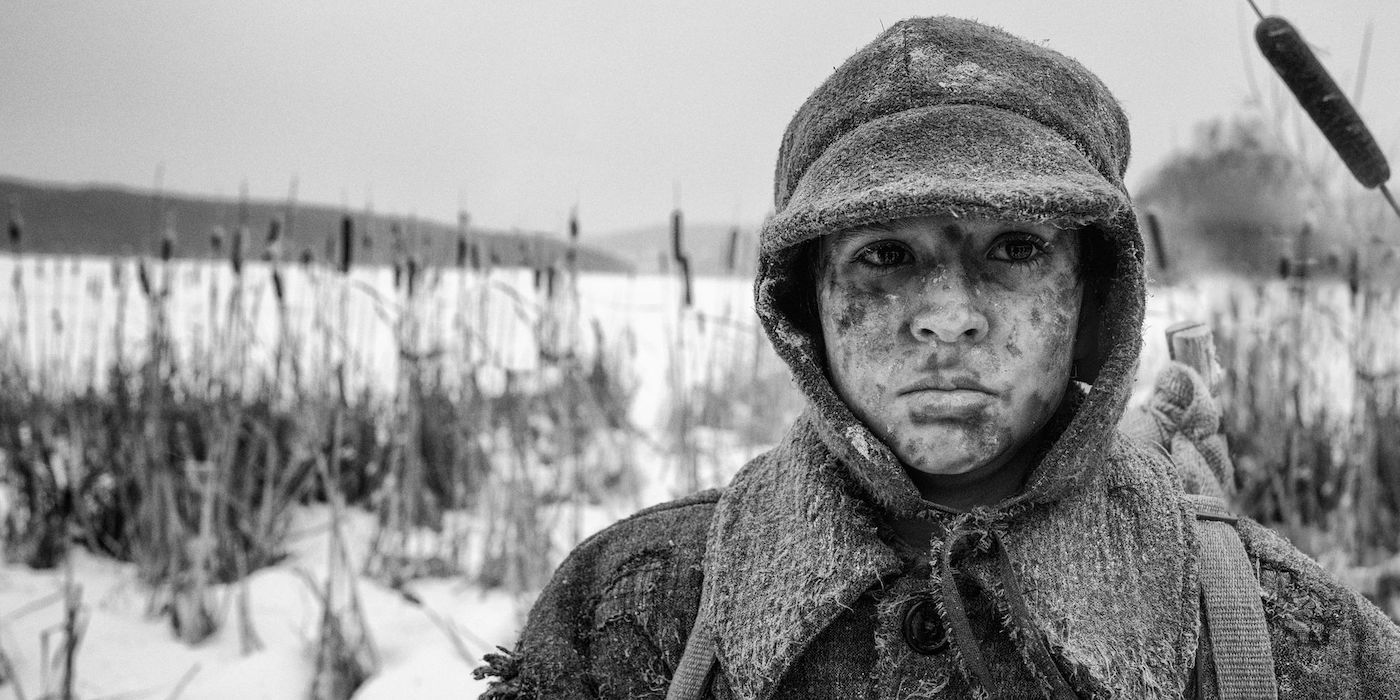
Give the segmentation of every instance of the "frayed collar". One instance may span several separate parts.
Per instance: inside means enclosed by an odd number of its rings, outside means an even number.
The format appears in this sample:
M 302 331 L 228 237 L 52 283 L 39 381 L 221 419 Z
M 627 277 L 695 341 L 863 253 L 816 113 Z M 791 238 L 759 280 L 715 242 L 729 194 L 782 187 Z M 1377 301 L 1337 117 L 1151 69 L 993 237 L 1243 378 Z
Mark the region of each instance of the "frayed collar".
M 1069 666 L 1074 685 L 1103 689 L 1122 697 L 1171 697 L 1183 687 L 1198 624 L 1191 517 L 1181 502 L 1171 465 L 1116 440 L 1104 470 L 1075 494 L 1055 503 L 998 512 L 981 509 L 956 517 L 963 527 L 998 528 L 1026 593 L 1029 620 L 1051 650 Z M 708 617 L 726 682 L 737 698 L 767 700 L 815 638 L 867 591 L 886 584 L 907 568 L 890 545 L 877 534 L 884 513 L 861 498 L 810 414 L 798 421 L 781 446 L 750 464 L 735 479 L 718 502 L 708 535 L 700 613 Z
M 736 476 L 719 501 L 711 523 L 705 559 L 705 587 L 699 612 L 710 619 L 721 667 L 738 698 L 770 698 L 782 678 L 814 638 L 861 595 L 885 577 L 899 572 L 903 565 L 893 549 L 878 537 L 874 510 L 854 497 L 844 482 L 839 465 L 818 437 L 808 418 L 800 419 L 781 447 L 753 462 Z

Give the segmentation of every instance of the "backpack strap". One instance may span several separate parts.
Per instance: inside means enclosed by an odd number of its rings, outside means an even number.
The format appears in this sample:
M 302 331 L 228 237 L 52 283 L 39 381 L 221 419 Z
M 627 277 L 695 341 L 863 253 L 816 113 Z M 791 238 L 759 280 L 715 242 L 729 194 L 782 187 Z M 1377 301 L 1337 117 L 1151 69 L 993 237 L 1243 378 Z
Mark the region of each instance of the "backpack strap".
M 1196 532 L 1200 543 L 1199 564 L 1204 617 L 1202 626 L 1209 638 L 1220 700 L 1277 700 L 1278 692 L 1271 644 L 1264 616 L 1259 584 L 1252 565 L 1236 529 L 1237 517 L 1232 514 L 1224 500 L 1219 497 L 1187 494 L 1185 499 L 1196 515 Z
M 665 700 L 700 700 L 708 691 L 717 660 L 715 639 L 709 627 L 709 620 L 698 612 L 679 663 L 674 673 Z

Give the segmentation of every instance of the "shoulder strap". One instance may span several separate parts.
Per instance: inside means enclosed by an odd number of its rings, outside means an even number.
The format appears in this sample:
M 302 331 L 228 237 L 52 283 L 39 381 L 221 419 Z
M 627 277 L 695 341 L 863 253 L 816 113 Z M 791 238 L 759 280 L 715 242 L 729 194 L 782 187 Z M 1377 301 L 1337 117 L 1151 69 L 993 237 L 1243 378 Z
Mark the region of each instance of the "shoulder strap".
M 707 692 L 716 662 L 715 640 L 709 628 L 708 620 L 701 614 L 697 613 L 696 619 L 687 640 L 685 648 L 671 682 L 665 700 L 699 700 Z
M 1238 521 L 1220 497 L 1187 494 L 1186 498 L 1196 517 L 1196 531 L 1200 542 L 1199 561 L 1204 616 L 1203 627 L 1209 636 L 1220 700 L 1277 700 L 1278 694 L 1272 651 L 1264 616 L 1259 586 L 1255 573 L 1235 526 Z

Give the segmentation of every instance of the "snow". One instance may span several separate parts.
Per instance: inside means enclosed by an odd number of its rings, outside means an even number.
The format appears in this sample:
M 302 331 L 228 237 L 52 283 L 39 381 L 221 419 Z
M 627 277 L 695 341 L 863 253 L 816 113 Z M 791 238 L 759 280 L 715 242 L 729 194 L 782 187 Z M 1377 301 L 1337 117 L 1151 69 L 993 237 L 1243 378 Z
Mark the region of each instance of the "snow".
M 301 539 L 290 558 L 247 578 L 252 626 L 265 648 L 244 656 L 234 614 L 227 614 L 219 631 L 193 647 L 176 640 L 165 618 L 148 614 L 151 592 L 137 580 L 135 567 L 74 550 L 67 570 L 37 571 L 15 566 L 0 567 L 0 644 L 10 658 L 26 697 L 35 698 L 57 686 L 56 666 L 49 669 L 46 687 L 41 641 L 47 634 L 52 651 L 62 637 L 63 605 L 53 593 L 62 590 L 67 576 L 82 586 L 82 606 L 88 621 L 77 656 L 76 694 L 80 697 L 170 697 L 185 676 L 190 676 L 179 697 L 218 700 L 304 698 L 310 685 L 321 610 L 318 594 L 310 589 L 305 573 L 319 582 L 325 576 L 329 529 L 322 527 L 317 534 Z M 487 685 L 470 674 L 483 654 L 512 643 L 531 600 L 453 580 L 427 579 L 408 584 L 420 605 L 370 579 L 359 576 L 357 584 L 368 627 L 383 665 L 354 697 L 359 699 L 475 697 Z M 213 586 L 218 608 L 231 608 L 238 585 Z M 312 508 L 300 514 L 307 522 L 329 517 L 326 510 Z M 0 686 L 0 698 L 17 698 L 14 682 Z M 454 633 L 473 658 L 463 659 L 450 635 Z M 362 511 L 351 517 L 363 530 L 371 517 Z M 20 609 L 37 602 L 41 606 L 28 612 Z

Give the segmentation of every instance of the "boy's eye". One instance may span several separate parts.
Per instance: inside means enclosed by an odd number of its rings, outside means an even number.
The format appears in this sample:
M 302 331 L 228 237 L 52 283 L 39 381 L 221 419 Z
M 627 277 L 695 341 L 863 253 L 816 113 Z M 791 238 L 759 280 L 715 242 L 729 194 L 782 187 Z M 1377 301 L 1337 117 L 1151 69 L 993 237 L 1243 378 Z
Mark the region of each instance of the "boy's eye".
M 865 246 L 858 251 L 855 257 L 856 262 L 870 267 L 881 268 L 893 267 L 909 262 L 912 258 L 910 251 L 902 244 L 891 241 L 882 241 Z
M 1037 237 L 1026 234 L 1002 239 L 994 243 L 988 254 L 990 259 L 1014 263 L 1027 263 L 1037 261 L 1039 257 L 1047 252 L 1048 244 Z

